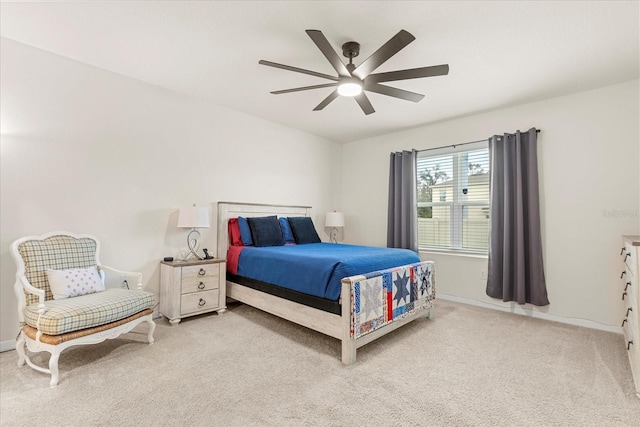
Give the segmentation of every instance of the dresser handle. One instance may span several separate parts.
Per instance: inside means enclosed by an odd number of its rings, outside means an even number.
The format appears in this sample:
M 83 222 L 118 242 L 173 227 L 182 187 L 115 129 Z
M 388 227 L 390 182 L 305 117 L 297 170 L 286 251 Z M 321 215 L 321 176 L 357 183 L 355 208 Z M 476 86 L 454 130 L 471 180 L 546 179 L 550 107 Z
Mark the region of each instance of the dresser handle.
M 206 304 L 206 300 L 205 300 L 201 298 L 199 300 L 199 306 L 201 307 L 205 305 Z
M 202 276 L 206 275 L 206 271 L 202 268 L 201 268 L 198 273 L 198 276 Z
M 201 281 L 197 287 L 200 291 L 201 290 L 205 289 L 206 285 L 202 282 Z M 625 293 L 626 295 L 626 292 Z M 624 297 L 623 298 L 624 300 Z
M 624 327 L 625 321 L 626 323 L 628 319 L 626 317 L 622 322 L 621 327 Z
M 631 287 L 631 282 L 629 281 L 628 283 L 627 281 L 624 289 L 625 292 L 630 285 Z
M 623 271 L 621 274 L 620 278 L 621 280 L 626 273 L 626 271 Z
M 630 350 L 630 347 L 633 343 L 633 341 L 629 341 L 627 345 L 627 350 Z
M 630 311 L 634 311 L 632 309 L 632 307 L 630 307 L 627 309 L 626 316 L 627 318 L 628 316 Z
M 625 247 L 622 247 L 620 255 L 624 255 L 623 254 L 625 250 Z
M 631 256 L 630 255 L 630 252 L 626 254 L 623 261 L 626 261 L 627 257 Z
M 622 297 L 623 302 L 625 299 L 626 294 L 627 296 L 627 292 L 623 292 Z

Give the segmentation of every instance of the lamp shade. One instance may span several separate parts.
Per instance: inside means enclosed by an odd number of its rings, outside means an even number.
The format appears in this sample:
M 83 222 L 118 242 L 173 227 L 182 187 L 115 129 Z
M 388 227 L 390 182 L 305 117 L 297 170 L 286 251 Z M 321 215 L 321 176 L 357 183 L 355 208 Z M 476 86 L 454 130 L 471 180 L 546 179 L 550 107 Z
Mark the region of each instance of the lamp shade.
M 330 212 L 326 214 L 325 225 L 325 227 L 334 227 L 336 228 L 345 226 L 345 222 L 343 213 L 339 212 Z
M 177 227 L 182 228 L 210 228 L 209 213 L 207 207 L 201 207 L 191 206 L 193 207 L 184 208 L 180 209 L 179 214 L 178 220 Z

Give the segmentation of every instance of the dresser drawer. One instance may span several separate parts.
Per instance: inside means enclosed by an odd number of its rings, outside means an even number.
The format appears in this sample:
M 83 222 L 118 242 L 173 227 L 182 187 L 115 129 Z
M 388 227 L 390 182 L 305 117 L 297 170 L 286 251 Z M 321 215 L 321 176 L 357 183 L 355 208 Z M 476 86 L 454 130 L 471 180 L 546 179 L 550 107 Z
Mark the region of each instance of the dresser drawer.
M 192 277 L 182 280 L 182 286 L 181 293 L 184 294 L 209 290 L 218 289 L 219 285 L 218 277 L 203 276 L 205 277 L 197 278 Z
M 183 283 L 188 280 L 193 280 L 203 278 L 207 276 L 210 278 L 216 278 L 216 281 L 219 274 L 219 264 L 206 264 L 204 265 L 186 266 L 182 268 L 182 279 Z
M 630 243 L 625 243 L 624 258 L 627 268 L 634 276 L 636 272 L 635 268 L 636 258 L 636 250 L 637 248 Z
M 183 294 L 181 297 L 181 309 L 180 314 L 185 315 L 202 311 L 208 311 L 217 308 L 219 303 L 219 291 L 217 290 L 206 291 L 187 294 Z

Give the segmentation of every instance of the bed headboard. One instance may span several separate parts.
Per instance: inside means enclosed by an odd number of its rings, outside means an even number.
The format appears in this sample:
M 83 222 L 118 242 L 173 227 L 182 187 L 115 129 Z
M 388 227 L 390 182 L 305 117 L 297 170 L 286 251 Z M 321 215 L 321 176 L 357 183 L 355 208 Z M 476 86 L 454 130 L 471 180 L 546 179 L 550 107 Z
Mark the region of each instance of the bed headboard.
M 229 244 L 229 240 L 227 224 L 229 218 L 234 218 L 240 216 L 251 217 L 275 215 L 280 216 L 309 216 L 311 207 L 305 206 L 276 205 L 233 202 L 218 202 L 217 258 L 226 258 Z

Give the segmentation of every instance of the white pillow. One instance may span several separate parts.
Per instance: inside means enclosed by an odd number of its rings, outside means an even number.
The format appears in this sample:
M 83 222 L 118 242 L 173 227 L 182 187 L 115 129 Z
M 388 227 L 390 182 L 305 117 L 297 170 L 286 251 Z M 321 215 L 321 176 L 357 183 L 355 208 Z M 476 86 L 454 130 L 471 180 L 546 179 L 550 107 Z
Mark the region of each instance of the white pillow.
M 102 282 L 96 267 L 93 266 L 88 268 L 80 268 L 61 270 L 56 270 L 46 269 L 46 272 L 50 288 L 54 299 L 62 299 L 89 294 L 106 290 Z

